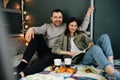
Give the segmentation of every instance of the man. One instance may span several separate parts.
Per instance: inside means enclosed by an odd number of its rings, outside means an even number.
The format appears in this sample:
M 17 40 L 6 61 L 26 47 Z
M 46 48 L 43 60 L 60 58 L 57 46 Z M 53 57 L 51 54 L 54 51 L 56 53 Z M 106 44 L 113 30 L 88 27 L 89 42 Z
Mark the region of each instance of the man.
M 51 49 L 55 41 L 61 33 L 63 33 L 65 29 L 65 23 L 63 23 L 63 13 L 60 9 L 56 9 L 52 11 L 50 19 L 51 19 L 52 23 L 48 24 L 46 23 L 40 27 L 33 27 L 29 28 L 27 32 L 26 33 L 25 40 L 29 42 L 29 44 L 27 48 L 24 53 L 23 58 L 19 65 L 17 67 L 18 72 L 20 72 L 20 75 L 18 76 L 22 77 L 32 74 L 42 71 L 44 68 L 52 64 L 54 58 L 58 58 L 62 57 L 62 56 L 55 54 L 51 54 Z M 86 14 L 83 22 L 79 28 L 79 30 L 87 31 L 85 30 L 88 28 L 89 20 L 90 16 L 94 9 L 93 7 L 90 7 L 87 12 Z M 37 51 L 39 55 L 40 59 L 34 64 L 29 67 L 27 67 L 31 59 L 35 52 L 36 51 Z M 38 35 L 34 35 L 37 34 L 41 34 L 44 36 Z M 43 39 L 45 38 L 46 40 Z

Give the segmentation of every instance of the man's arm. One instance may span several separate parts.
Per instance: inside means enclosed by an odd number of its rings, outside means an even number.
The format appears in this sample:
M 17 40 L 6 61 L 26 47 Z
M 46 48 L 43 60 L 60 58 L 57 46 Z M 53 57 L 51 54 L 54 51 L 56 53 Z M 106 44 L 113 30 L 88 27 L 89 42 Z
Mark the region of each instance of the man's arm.
M 44 35 L 46 33 L 48 24 L 44 24 L 43 26 L 37 27 L 32 27 L 28 29 L 25 36 L 25 40 L 28 42 L 30 42 L 31 39 L 34 38 L 34 34 L 43 34 Z
M 90 16 L 93 11 L 94 11 L 94 7 L 89 7 L 84 19 L 82 23 L 79 28 L 79 30 L 84 31 L 86 31 L 90 22 Z
M 26 33 L 25 38 L 26 41 L 29 42 L 30 42 L 31 39 L 34 38 L 34 32 L 33 28 L 29 28 Z

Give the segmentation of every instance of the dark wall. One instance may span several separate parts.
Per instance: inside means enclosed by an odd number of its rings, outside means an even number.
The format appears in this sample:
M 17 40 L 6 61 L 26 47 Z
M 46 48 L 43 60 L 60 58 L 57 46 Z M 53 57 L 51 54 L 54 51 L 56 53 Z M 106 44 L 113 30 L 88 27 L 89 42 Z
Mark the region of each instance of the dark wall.
M 83 18 L 87 10 L 90 3 L 90 0 L 32 0 L 32 1 L 27 3 L 27 2 L 25 3 L 26 7 L 25 8 L 28 13 L 28 14 L 32 15 L 32 21 L 29 22 L 30 26 L 32 26 L 37 25 L 35 26 L 41 25 L 46 22 L 49 23 L 50 21 L 50 14 L 52 10 L 58 8 L 63 10 L 64 14 L 64 20 L 66 21 L 69 17 L 73 16 L 79 18 L 77 19 Z
M 25 8 L 29 15 L 30 14 L 32 17 L 32 21 L 29 22 L 30 27 L 31 26 L 35 26 L 41 25 L 46 22 L 49 23 L 50 21 L 49 16 L 50 18 L 50 13 L 53 9 L 58 8 L 62 9 L 64 13 L 64 20 L 66 21 L 69 17 L 73 16 L 78 17 L 78 19 L 83 18 L 90 4 L 90 0 L 51 0 L 34 0 L 31 2 L 29 2 L 25 4 L 26 6 Z M 94 22 L 94 40 L 96 40 L 100 34 L 107 33 L 110 37 L 114 53 L 115 57 L 116 58 L 120 58 L 120 40 L 119 31 L 120 23 L 119 25 L 120 14 L 119 3 L 120 5 L 120 0 L 95 0 L 95 5 Z
M 116 58 L 120 58 L 120 8 L 119 10 L 120 4 L 120 0 L 95 0 L 95 12 L 94 16 L 95 14 L 94 19 L 94 35 L 95 41 L 99 35 L 105 33 L 107 33 L 110 37 L 112 44 L 113 49 L 115 57 Z
M 21 33 L 22 26 L 21 23 L 22 22 L 21 18 L 21 14 L 20 13 L 16 13 L 4 12 L 5 17 L 6 21 L 4 25 L 7 27 L 9 33 L 12 34 L 16 34 Z
M 6 22 L 4 22 L 4 24 L 7 28 L 9 33 L 12 34 L 16 34 L 21 33 L 22 26 L 21 23 L 22 22 L 21 18 L 21 14 L 19 10 L 21 9 L 16 9 L 16 4 L 22 5 L 21 4 L 21 0 L 9 0 L 8 4 L 7 4 L 6 8 L 4 8 L 3 3 L 4 0 L 1 0 L 0 5 L 2 8 L 1 9 L 3 10 L 0 10 L 0 12 L 3 11 L 5 13 L 3 13 L 5 17 Z

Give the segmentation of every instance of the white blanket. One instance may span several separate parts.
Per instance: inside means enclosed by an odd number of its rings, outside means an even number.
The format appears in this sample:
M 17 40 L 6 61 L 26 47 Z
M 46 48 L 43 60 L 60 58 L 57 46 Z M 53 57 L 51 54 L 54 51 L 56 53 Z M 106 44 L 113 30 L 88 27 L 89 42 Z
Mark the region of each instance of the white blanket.
M 87 77 L 99 80 L 107 80 L 101 75 L 100 75 L 102 71 L 103 70 L 95 68 L 92 66 L 85 66 L 81 65 L 83 66 L 76 65 L 75 67 L 77 67 L 77 72 L 71 76 L 83 77 Z M 55 75 L 50 73 L 53 73 L 55 71 L 48 73 L 50 74 L 45 74 L 37 73 L 33 75 L 30 75 L 26 77 L 22 78 L 22 80 L 75 80 L 71 78 L 70 79 L 67 75 L 68 78 L 63 79 L 65 78 L 63 77 L 67 77 L 65 75 L 57 76 L 59 74 Z M 45 70 L 49 71 L 50 69 L 50 67 L 48 67 L 44 70 L 47 71 Z M 92 71 L 90 72 L 86 72 L 87 69 L 90 69 Z

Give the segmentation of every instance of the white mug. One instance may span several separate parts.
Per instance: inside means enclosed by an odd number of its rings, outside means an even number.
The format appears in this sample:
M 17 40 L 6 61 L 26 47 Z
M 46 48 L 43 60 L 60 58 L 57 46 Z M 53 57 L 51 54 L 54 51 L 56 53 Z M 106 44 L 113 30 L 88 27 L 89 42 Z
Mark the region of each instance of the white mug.
M 61 59 L 54 59 L 54 65 L 59 67 L 61 64 Z
M 71 58 L 65 58 L 64 61 L 66 67 L 70 67 L 72 60 Z

